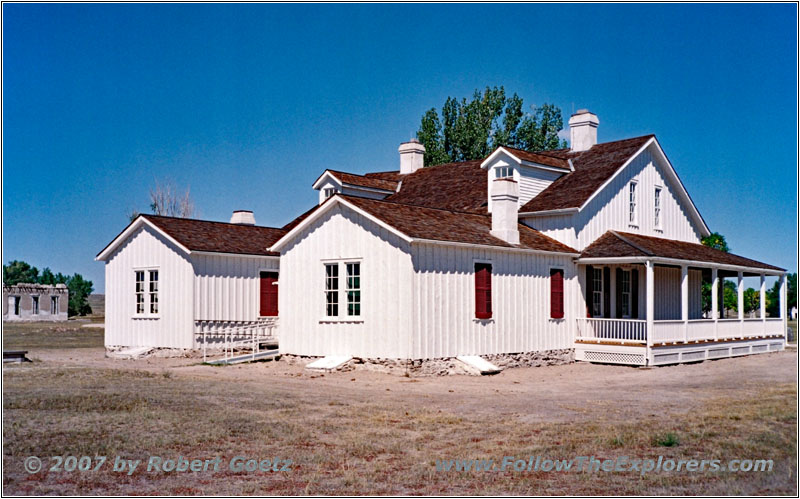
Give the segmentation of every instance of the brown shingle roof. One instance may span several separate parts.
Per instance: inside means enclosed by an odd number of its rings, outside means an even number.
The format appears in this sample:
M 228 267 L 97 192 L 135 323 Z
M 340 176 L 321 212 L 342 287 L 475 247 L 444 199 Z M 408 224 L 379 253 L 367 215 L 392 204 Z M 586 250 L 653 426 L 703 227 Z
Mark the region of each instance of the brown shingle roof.
M 422 168 L 413 173 L 403 176 L 400 191 L 386 198 L 387 201 L 405 204 L 456 211 L 475 213 L 487 213 L 487 172 L 480 167 L 481 160 L 445 164 Z
M 277 254 L 266 250 L 281 237 L 286 234 L 288 230 L 268 227 L 245 225 L 152 215 L 140 215 L 191 251 L 198 251 L 254 255 L 279 256 Z
M 555 155 L 549 155 L 543 152 L 531 152 L 505 146 L 503 147 L 518 158 L 524 161 L 528 161 L 548 166 L 566 169 L 569 169 L 568 158 Z
M 589 150 L 575 153 L 565 149 L 540 153 L 564 159 L 571 159 L 575 171 L 562 176 L 519 209 L 521 213 L 580 207 L 587 200 L 635 153 L 649 140 L 655 135 L 651 135 L 594 145 Z
M 380 189 L 395 192 L 398 182 L 395 180 L 389 180 L 372 176 L 361 175 L 338 171 L 328 169 L 328 171 L 343 183 L 353 185 L 369 188 Z
M 520 238 L 520 246 L 512 245 L 491 235 L 491 217 L 486 215 L 453 211 L 350 196 L 337 195 L 403 233 L 412 238 L 490 246 L 527 249 L 552 252 L 578 253 L 577 251 L 523 224 L 519 224 Z
M 733 254 L 710 248 L 701 244 L 692 243 L 635 234 L 624 232 L 608 231 L 585 249 L 581 254 L 581 258 L 604 258 L 646 256 L 703 262 L 782 271 L 784 269 Z

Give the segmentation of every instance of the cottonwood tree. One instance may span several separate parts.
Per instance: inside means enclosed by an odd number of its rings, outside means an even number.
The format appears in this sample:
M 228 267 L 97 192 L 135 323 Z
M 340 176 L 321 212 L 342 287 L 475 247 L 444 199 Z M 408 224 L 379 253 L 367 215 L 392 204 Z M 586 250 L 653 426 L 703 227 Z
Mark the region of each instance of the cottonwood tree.
M 567 147 L 566 142 L 557 136 L 564 127 L 560 108 L 551 104 L 544 104 L 540 107 L 532 106 L 529 113 L 523 112 L 523 100 L 515 93 L 507 98 L 503 86 L 490 88 L 486 87 L 484 91 L 475 90 L 471 100 L 448 97 L 439 113 L 434 107 L 424 113 L 416 138 L 426 147 L 424 162 L 425 166 L 484 158 L 500 145 L 529 150 L 549 150 Z
M 166 216 L 184 218 L 192 218 L 195 214 L 195 206 L 190 194 L 190 189 L 188 186 L 184 192 L 180 191 L 172 180 L 160 180 L 156 179 L 154 187 L 149 190 L 151 214 Z M 129 220 L 132 221 L 141 214 L 137 211 L 133 210 L 128 213 Z

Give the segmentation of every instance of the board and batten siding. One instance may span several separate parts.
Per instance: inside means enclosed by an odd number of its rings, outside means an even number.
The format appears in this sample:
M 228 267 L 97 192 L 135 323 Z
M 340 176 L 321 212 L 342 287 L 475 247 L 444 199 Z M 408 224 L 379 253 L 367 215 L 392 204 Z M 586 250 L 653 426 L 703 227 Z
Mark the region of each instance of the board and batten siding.
M 192 254 L 194 286 L 194 321 L 218 321 L 229 322 L 256 321 L 259 317 L 260 293 L 259 295 L 260 272 L 265 271 L 279 272 L 279 257 L 249 256 L 227 254 Z M 279 285 L 279 312 L 283 302 Z
M 279 334 L 281 352 L 288 354 L 315 356 L 340 355 L 373 358 L 408 358 L 412 325 L 412 282 L 413 270 L 407 242 L 358 213 L 337 204 L 309 225 L 283 249 L 280 264 L 280 319 Z M 346 317 L 346 304 L 340 300 L 340 319 L 325 316 L 325 263 L 356 261 L 361 263 L 361 318 Z M 345 286 L 345 269 L 340 265 L 339 282 L 340 290 Z
M 193 274 L 191 262 L 182 251 L 156 231 L 145 225 L 129 237 L 108 259 L 105 266 L 106 301 L 105 308 L 105 346 L 145 346 L 175 348 L 193 348 L 192 323 L 192 288 Z M 159 273 L 159 312 L 158 317 L 136 316 L 135 270 L 157 269 Z
M 564 173 L 524 166 L 519 167 L 519 179 L 518 177 L 520 195 L 519 200 L 519 206 L 521 207 L 545 189 Z
M 412 357 L 425 359 L 466 355 L 476 355 L 538 351 L 573 347 L 575 313 L 582 302 L 577 299 L 577 282 L 571 257 L 494 250 L 430 244 L 414 244 L 412 248 L 415 288 L 413 323 L 414 330 L 411 346 Z M 492 263 L 492 320 L 475 320 L 475 280 L 474 265 L 476 261 Z M 551 268 L 564 268 L 564 319 L 550 320 L 550 290 L 549 273 Z
M 667 166 L 654 157 L 651 150 L 656 145 L 651 145 L 636 157 L 578 213 L 568 215 L 527 217 L 523 219 L 524 223 L 563 243 L 581 251 L 609 230 L 614 230 L 695 243 L 700 243 L 700 230 L 690 218 L 687 207 L 679 200 L 674 191 L 678 186 L 673 185 L 665 179 L 663 172 Z M 629 184 L 634 179 L 637 183 L 637 201 L 638 219 L 636 225 L 631 225 L 628 220 L 629 208 Z M 655 228 L 654 193 L 656 186 L 661 187 L 661 228 Z

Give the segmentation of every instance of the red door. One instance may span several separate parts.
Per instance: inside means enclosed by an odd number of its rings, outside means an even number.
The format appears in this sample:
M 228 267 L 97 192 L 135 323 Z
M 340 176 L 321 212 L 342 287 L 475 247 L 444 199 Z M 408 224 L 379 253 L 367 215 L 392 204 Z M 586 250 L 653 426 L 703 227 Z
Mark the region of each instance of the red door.
M 278 272 L 260 272 L 260 316 L 278 316 Z

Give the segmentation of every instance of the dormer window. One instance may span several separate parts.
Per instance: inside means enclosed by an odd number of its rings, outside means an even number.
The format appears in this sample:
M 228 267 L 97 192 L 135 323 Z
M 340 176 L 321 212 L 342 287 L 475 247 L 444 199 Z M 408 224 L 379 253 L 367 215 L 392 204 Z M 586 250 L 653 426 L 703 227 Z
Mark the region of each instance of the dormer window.
M 325 200 L 333 196 L 336 192 L 335 188 L 331 187 L 328 187 L 323 190 Z
M 496 178 L 513 178 L 513 168 L 509 166 L 502 166 L 504 167 L 499 167 L 495 168 Z

